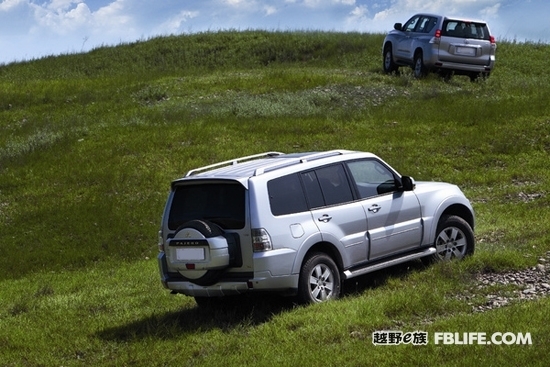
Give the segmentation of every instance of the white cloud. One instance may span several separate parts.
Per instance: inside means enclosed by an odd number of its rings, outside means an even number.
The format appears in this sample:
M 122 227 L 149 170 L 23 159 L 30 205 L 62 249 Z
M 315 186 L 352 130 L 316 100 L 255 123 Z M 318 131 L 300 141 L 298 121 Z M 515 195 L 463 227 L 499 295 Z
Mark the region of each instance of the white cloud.
M 71 8 L 73 4 L 80 4 L 84 2 L 81 0 L 51 0 L 49 4 L 46 3 L 46 7 L 54 11 L 62 11 Z
M 90 34 L 102 34 L 107 35 L 115 33 L 124 35 L 133 34 L 132 16 L 127 13 L 126 0 L 116 0 L 101 8 L 94 12 L 92 12 L 86 3 L 80 0 L 54 0 L 49 3 L 40 4 L 28 3 L 34 13 L 34 24 L 29 33 L 37 35 L 42 34 L 53 34 L 63 36 L 74 36 L 75 33 Z
M 493 18 L 497 16 L 501 6 L 501 4 L 499 3 L 483 9 L 480 11 L 480 15 L 484 18 Z
M 108 26 L 108 29 L 126 29 L 131 26 L 132 26 L 133 18 L 128 9 L 128 5 L 129 1 L 123 0 L 116 0 L 108 5 L 100 8 L 93 14 L 93 23 L 103 28 Z
M 160 25 L 160 26 L 155 28 L 155 33 L 162 34 L 176 34 L 182 31 L 182 25 L 190 20 L 199 16 L 199 12 L 197 11 L 182 10 L 176 15 L 170 18 L 165 22 Z
M 7 12 L 20 5 L 28 3 L 27 2 L 27 0 L 5 0 L 1 2 L 0 3 L 0 11 L 4 11 Z
M 37 33 L 43 32 L 45 30 L 62 35 L 72 32 L 76 29 L 85 25 L 90 21 L 91 15 L 90 11 L 86 4 L 82 3 L 78 3 L 76 7 L 71 7 L 72 4 L 66 1 L 58 1 L 45 6 L 33 5 L 36 24 L 31 30 L 32 32 Z
M 303 0 L 303 4 L 308 7 L 313 8 L 319 8 L 328 7 L 336 5 L 344 5 L 351 6 L 355 5 L 356 1 L 354 0 Z
M 392 2 L 390 6 L 375 13 L 373 20 L 382 22 L 392 20 L 402 22 L 406 21 L 409 17 L 416 13 L 427 12 L 455 16 L 459 15 L 478 18 L 482 18 L 490 16 L 496 16 L 500 8 L 502 0 L 437 0 L 433 1 L 417 0 L 397 0 Z
M 354 26 L 355 25 L 364 23 L 368 21 L 369 21 L 369 11 L 366 5 L 361 5 L 356 7 L 351 11 L 346 19 L 346 23 L 348 26 L 350 25 Z
M 257 4 L 255 0 L 223 0 L 222 2 L 226 4 L 231 7 L 238 8 L 249 8 L 253 7 L 256 8 Z
M 266 16 L 272 15 L 277 13 L 277 8 L 273 6 L 265 5 L 263 8 L 264 12 Z

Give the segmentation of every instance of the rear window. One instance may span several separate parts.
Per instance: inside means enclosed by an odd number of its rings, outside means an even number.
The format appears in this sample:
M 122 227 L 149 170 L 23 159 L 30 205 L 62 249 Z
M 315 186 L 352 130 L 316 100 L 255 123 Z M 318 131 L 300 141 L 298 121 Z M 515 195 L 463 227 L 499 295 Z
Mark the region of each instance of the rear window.
M 169 229 L 175 230 L 187 221 L 198 219 L 206 219 L 216 224 L 225 229 L 242 229 L 245 225 L 245 188 L 239 183 L 227 182 L 229 183 L 208 183 L 179 185 L 175 187 L 170 209 L 168 223 Z
M 459 38 L 469 38 L 476 39 L 489 40 L 490 36 L 487 27 L 485 23 L 471 22 L 456 20 L 446 20 L 443 25 L 442 36 L 447 36 Z

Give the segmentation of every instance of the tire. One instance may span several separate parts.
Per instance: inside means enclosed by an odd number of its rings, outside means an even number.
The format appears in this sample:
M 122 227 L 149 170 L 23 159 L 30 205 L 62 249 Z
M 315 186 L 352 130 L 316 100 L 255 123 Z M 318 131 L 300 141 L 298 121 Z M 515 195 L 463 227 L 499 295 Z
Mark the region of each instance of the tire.
M 447 82 L 451 81 L 451 80 L 453 76 L 453 72 L 449 70 L 440 70 L 439 73 L 440 77 L 444 80 L 443 81 Z
M 469 76 L 471 82 L 476 82 L 481 79 L 482 80 L 486 80 L 490 75 L 490 73 L 470 73 Z
M 223 230 L 215 224 L 208 221 L 200 220 L 193 220 L 183 224 L 176 230 L 176 234 L 182 230 L 191 228 L 196 230 L 202 234 L 206 238 L 210 238 L 220 236 L 224 234 Z M 183 278 L 188 281 L 201 286 L 207 286 L 215 284 L 219 279 L 221 275 L 225 272 L 225 269 L 211 269 L 206 271 L 203 275 L 197 278 L 193 278 L 187 277 L 182 274 Z
M 208 221 L 200 220 L 191 220 L 181 225 L 177 228 L 176 233 L 186 228 L 190 228 L 195 229 L 205 236 L 207 238 L 215 237 L 223 235 L 223 231 L 220 227 L 215 224 Z
M 385 73 L 390 74 L 398 71 L 398 67 L 396 63 L 395 63 L 393 59 L 392 46 L 390 45 L 386 45 L 384 49 L 383 58 L 383 69 Z
M 442 216 L 437 227 L 435 241 L 434 245 L 436 249 L 436 253 L 428 258 L 432 262 L 438 262 L 456 260 L 461 260 L 473 254 L 475 250 L 475 240 L 473 231 L 468 223 L 459 216 Z
M 414 61 L 413 70 L 414 76 L 415 78 L 420 79 L 426 76 L 427 74 L 427 70 L 423 62 L 423 55 L 421 51 L 419 51 L 415 54 Z
M 298 292 L 298 299 L 300 303 L 308 304 L 324 302 L 330 300 L 339 298 L 341 287 L 341 281 L 339 269 L 334 261 L 327 255 L 323 253 L 313 253 L 306 258 L 302 267 L 300 274 Z

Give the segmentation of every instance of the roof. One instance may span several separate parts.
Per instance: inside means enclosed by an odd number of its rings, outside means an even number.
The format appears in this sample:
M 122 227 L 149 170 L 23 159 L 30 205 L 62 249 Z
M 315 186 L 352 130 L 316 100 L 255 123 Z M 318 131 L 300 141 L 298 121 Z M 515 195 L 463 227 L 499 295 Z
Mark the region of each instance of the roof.
M 269 172 L 275 171 L 283 168 L 344 155 L 354 153 L 361 153 L 345 150 L 332 150 L 320 152 L 307 152 L 286 154 L 279 152 L 267 152 L 225 161 L 190 170 L 184 177 L 173 182 L 179 182 L 191 179 L 231 179 L 240 181 L 243 185 L 247 186 L 245 182 L 249 178 L 255 176 L 259 176 Z

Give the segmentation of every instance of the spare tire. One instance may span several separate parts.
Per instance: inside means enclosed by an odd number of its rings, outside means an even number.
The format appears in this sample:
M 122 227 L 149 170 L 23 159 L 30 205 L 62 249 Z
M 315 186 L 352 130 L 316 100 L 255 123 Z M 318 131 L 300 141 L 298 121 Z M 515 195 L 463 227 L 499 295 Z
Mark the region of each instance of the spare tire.
M 177 267 L 180 274 L 187 280 L 197 285 L 204 286 L 215 284 L 223 273 L 230 263 L 229 245 L 222 228 L 215 224 L 205 220 L 193 220 L 183 224 L 177 228 L 175 235 L 169 241 L 169 245 L 172 265 Z

